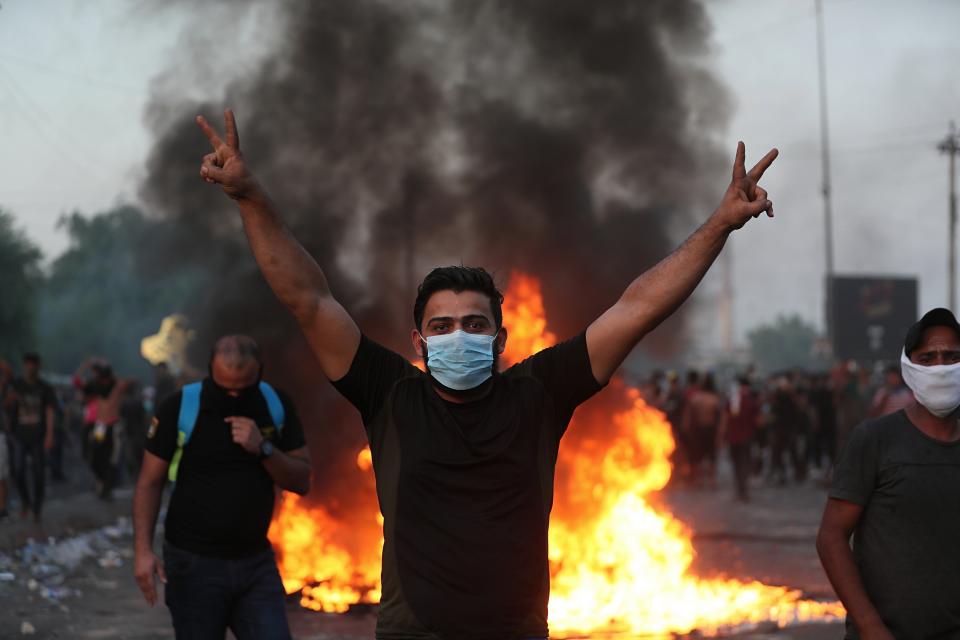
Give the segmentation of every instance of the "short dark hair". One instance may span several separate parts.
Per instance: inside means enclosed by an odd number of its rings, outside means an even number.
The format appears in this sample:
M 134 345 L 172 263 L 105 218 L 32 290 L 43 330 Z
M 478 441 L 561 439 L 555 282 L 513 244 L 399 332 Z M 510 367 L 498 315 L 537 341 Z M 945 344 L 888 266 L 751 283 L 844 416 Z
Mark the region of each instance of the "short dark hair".
M 22 362 L 30 362 L 35 364 L 39 366 L 41 362 L 40 355 L 36 352 L 27 352 L 22 355 Z
M 489 299 L 495 325 L 499 329 L 502 324 L 502 310 L 503 294 L 496 286 L 492 277 L 486 270 L 480 267 L 467 267 L 461 266 L 436 267 L 427 275 L 419 286 L 413 312 L 415 325 L 418 330 L 422 330 L 422 323 L 426 305 L 431 296 L 440 291 L 451 290 L 457 293 L 465 291 L 474 291 L 486 295 Z

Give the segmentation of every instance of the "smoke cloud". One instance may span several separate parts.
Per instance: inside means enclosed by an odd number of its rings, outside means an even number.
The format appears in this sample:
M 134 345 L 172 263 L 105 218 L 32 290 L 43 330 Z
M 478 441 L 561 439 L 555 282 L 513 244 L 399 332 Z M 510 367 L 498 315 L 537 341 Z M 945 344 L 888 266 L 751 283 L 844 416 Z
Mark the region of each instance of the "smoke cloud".
M 459 263 L 486 266 L 504 286 L 513 267 L 541 278 L 551 330 L 563 338 L 578 332 L 615 300 L 632 279 L 673 249 L 678 231 L 686 231 L 715 204 L 718 172 L 725 170 L 727 156 L 714 143 L 727 119 L 728 98 L 706 68 L 710 28 L 703 7 L 695 0 L 607 0 L 449 1 L 328 0 L 312 2 L 216 4 L 184 34 L 181 58 L 155 83 L 155 96 L 146 116 L 156 136 L 140 195 L 152 210 L 182 230 L 175 241 L 149 250 L 167 257 L 168 268 L 201 264 L 214 273 L 217 286 L 199 293 L 186 307 L 206 345 L 225 331 L 255 334 L 267 355 L 267 374 L 296 395 L 322 443 L 314 445 L 330 474 L 345 473 L 354 460 L 329 452 L 358 447 L 363 435 L 325 384 L 294 323 L 273 298 L 248 254 L 232 203 L 197 177 L 206 142 L 192 120 L 198 111 L 217 123 L 224 105 L 237 112 L 243 151 L 295 234 L 325 269 L 334 291 L 367 334 L 407 355 L 416 283 L 434 266 Z M 683 316 L 678 314 L 645 345 L 663 355 L 675 347 L 683 334 Z M 265 52 L 238 69 L 233 61 L 253 42 Z M 211 77 L 229 78 L 205 95 Z M 280 7 L 280 18 L 257 19 Z

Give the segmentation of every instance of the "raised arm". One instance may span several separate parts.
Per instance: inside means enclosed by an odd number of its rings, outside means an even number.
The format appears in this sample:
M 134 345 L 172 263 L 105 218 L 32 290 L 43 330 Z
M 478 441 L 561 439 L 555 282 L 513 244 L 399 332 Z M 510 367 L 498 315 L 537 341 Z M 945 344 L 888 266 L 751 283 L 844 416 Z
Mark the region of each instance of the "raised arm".
M 347 373 L 359 345 L 360 332 L 352 318 L 333 296 L 321 268 L 296 239 L 277 214 L 268 196 L 249 170 L 240 151 L 238 131 L 233 113 L 229 109 L 225 111 L 225 142 L 201 115 L 197 117 L 197 122 L 211 143 L 214 151 L 203 158 L 200 174 L 208 183 L 220 185 L 227 196 L 234 200 L 238 206 L 248 240 L 260 269 L 274 293 L 295 317 L 317 358 L 325 375 L 332 380 L 338 380 Z
M 588 327 L 586 336 L 592 371 L 597 382 L 606 383 L 636 344 L 649 332 L 675 311 L 693 292 L 722 249 L 729 234 L 763 212 L 773 218 L 773 204 L 757 182 L 779 153 L 776 149 L 770 150 L 748 173 L 745 168 L 745 147 L 741 141 L 737 149 L 731 182 L 718 208 L 681 246 L 631 283 L 619 300 Z

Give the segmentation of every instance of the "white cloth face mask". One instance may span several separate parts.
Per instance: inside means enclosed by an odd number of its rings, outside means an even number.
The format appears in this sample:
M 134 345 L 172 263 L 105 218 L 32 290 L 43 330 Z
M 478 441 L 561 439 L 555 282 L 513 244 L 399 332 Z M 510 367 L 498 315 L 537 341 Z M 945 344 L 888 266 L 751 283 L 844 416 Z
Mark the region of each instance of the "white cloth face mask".
M 924 366 L 916 364 L 909 359 L 904 351 L 901 356 L 901 369 L 904 381 L 908 387 L 912 390 L 917 401 L 937 417 L 946 417 L 960 406 L 960 364 Z

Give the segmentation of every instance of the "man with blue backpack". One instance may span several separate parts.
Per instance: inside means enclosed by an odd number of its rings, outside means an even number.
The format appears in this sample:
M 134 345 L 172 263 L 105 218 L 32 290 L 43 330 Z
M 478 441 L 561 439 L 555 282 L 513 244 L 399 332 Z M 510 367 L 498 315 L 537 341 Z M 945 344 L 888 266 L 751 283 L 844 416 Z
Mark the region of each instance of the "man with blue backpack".
M 228 627 L 237 638 L 290 638 L 284 607 L 284 592 L 267 534 L 274 505 L 275 487 L 304 495 L 310 487 L 310 463 L 300 422 L 289 399 L 262 380 L 261 354 L 253 338 L 234 334 L 220 339 L 212 351 L 209 378 L 186 386 L 160 404 L 148 431 L 142 468 L 134 495 L 135 576 L 147 602 L 152 606 L 157 600 L 155 576 L 165 583 L 165 602 L 170 610 L 176 637 L 223 637 Z M 175 482 L 166 517 L 162 563 L 153 550 L 153 536 L 165 481 Z

